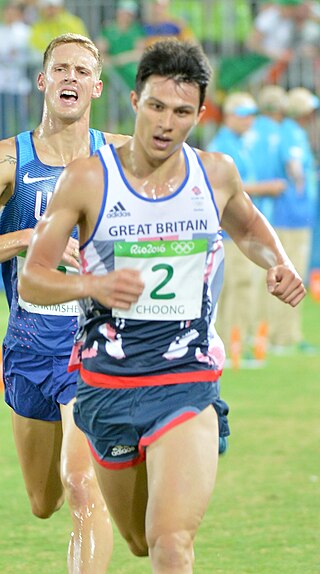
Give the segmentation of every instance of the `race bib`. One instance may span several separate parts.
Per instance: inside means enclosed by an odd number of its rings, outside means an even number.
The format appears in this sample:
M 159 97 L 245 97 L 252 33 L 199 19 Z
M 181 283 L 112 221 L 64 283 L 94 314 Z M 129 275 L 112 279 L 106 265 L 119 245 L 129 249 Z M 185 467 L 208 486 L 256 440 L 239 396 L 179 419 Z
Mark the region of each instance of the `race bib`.
M 200 317 L 201 313 L 205 266 L 207 253 L 207 239 L 197 239 L 195 240 L 153 241 L 139 242 L 115 242 L 114 249 L 115 269 L 131 268 L 140 271 L 142 279 L 145 284 L 145 288 L 138 301 L 130 306 L 129 310 L 113 308 L 112 313 L 114 317 L 147 320 L 191 320 Z
M 78 301 L 71 301 L 64 303 L 43 306 L 34 304 L 24 301 L 20 295 L 18 297 L 18 303 L 21 308 L 30 313 L 38 314 L 42 315 L 65 316 L 78 316 L 80 312 Z M 25 254 L 21 254 L 17 256 L 17 269 L 18 277 L 20 276 L 25 260 Z M 63 266 L 59 266 L 58 269 L 62 272 L 69 274 L 74 274 L 79 272 L 75 268 Z

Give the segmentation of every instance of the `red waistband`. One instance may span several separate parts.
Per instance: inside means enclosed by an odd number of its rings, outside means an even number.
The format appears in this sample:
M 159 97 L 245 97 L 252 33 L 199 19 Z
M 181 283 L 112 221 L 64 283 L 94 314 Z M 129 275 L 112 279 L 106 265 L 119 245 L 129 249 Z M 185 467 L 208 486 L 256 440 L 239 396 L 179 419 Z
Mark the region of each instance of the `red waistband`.
M 110 388 L 129 388 L 151 386 L 157 386 L 173 384 L 199 382 L 216 382 L 222 374 L 222 370 L 210 370 L 186 372 L 148 375 L 144 376 L 116 376 L 93 372 L 86 370 L 81 364 L 80 374 L 84 382 L 92 386 Z

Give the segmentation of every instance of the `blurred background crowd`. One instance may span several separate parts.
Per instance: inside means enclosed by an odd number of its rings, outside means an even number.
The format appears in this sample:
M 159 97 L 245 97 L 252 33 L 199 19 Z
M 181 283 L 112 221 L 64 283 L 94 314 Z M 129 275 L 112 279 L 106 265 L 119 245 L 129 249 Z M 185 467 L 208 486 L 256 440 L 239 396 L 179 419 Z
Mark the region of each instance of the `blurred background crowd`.
M 189 143 L 209 150 L 229 153 L 235 160 L 247 192 L 277 231 L 289 255 L 311 289 L 315 297 L 319 297 L 320 241 L 319 186 L 320 158 L 320 0 L 6 0 L 0 0 L 0 139 L 35 126 L 40 119 L 41 97 L 35 86 L 35 79 L 41 66 L 43 52 L 52 38 L 62 33 L 71 32 L 87 35 L 96 42 L 104 57 L 103 77 L 105 86 L 102 102 L 94 102 L 91 126 L 107 131 L 131 133 L 134 119 L 128 96 L 134 84 L 137 63 L 144 47 L 157 39 L 168 36 L 194 40 L 202 45 L 214 69 L 214 78 L 206 100 L 207 111 Z M 313 350 L 304 339 L 301 320 L 302 306 L 293 312 L 266 295 L 262 277 L 225 237 L 226 252 L 226 278 L 218 315 L 218 331 L 226 344 L 229 357 L 237 349 L 254 361 L 264 359 L 264 341 L 268 339 L 268 348 L 277 354 L 295 349 L 308 353 Z

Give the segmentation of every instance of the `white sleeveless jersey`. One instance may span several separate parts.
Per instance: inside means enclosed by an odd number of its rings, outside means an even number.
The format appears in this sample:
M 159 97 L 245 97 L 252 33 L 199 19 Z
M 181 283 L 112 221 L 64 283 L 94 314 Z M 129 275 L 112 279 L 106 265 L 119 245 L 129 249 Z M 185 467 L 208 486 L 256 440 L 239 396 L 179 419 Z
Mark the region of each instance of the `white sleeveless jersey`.
M 83 301 L 85 341 L 82 353 L 82 376 L 89 384 L 116 387 L 122 387 L 216 380 L 220 374 L 224 359 L 223 346 L 213 327 L 214 313 L 223 278 L 223 249 L 220 233 L 219 217 L 212 190 L 200 159 L 195 150 L 184 143 L 183 150 L 187 173 L 181 185 L 173 194 L 157 200 L 144 197 L 135 191 L 125 177 L 119 159 L 113 146 L 103 146 L 98 152 L 105 173 L 105 185 L 102 205 L 92 237 L 81 247 L 81 272 L 101 275 L 116 269 L 131 267 L 140 271 L 146 287 L 138 302 L 128 312 L 118 309 L 108 309 L 91 300 Z

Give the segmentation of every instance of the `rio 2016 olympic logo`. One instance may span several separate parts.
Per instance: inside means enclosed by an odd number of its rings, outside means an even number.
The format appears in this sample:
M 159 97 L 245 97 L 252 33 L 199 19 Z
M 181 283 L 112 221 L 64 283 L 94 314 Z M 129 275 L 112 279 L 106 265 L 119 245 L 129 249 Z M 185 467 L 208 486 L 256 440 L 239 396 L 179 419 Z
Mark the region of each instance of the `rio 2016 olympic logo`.
M 171 246 L 174 252 L 178 255 L 184 255 L 189 254 L 193 251 L 195 246 L 193 241 L 186 242 L 180 241 L 182 242 L 173 242 Z

